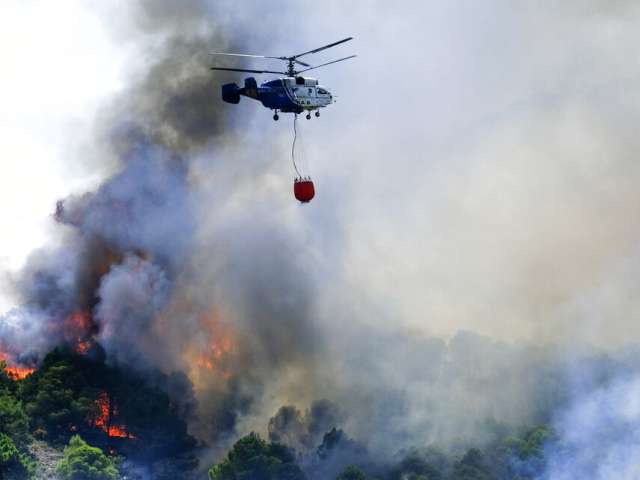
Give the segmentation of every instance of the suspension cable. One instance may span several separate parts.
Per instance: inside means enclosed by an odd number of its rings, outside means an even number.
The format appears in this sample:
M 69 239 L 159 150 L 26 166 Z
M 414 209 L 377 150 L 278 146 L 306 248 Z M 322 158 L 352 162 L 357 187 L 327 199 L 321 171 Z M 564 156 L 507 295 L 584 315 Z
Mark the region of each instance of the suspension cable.
M 294 112 L 294 134 L 291 153 L 293 166 L 299 178 L 301 178 L 301 176 L 296 164 L 295 157 L 295 148 L 297 136 L 297 118 L 298 114 Z

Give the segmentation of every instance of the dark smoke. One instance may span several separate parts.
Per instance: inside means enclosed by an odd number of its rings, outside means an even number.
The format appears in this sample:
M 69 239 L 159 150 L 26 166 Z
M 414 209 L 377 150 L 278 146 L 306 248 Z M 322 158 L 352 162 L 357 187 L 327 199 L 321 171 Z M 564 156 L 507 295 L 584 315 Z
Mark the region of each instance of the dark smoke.
M 214 138 L 225 133 L 229 123 L 218 97 L 221 75 L 209 70 L 210 60 L 207 53 L 216 49 L 244 49 L 242 32 L 233 30 L 232 26 L 222 22 L 223 9 L 217 8 L 215 3 L 199 0 L 185 2 L 155 1 L 142 0 L 133 5 L 133 20 L 129 20 L 133 38 L 141 32 L 154 39 L 145 52 L 151 60 L 133 80 L 133 84 L 110 112 L 104 130 L 109 137 L 110 148 L 117 148 L 121 157 L 138 150 L 146 145 L 165 148 L 175 160 L 186 161 L 185 155 L 207 147 Z
M 121 27 L 124 42 L 141 42 L 147 54 L 143 68 L 133 68 L 131 85 L 104 109 L 97 130 L 95 158 L 117 158 L 115 172 L 94 191 L 59 201 L 54 219 L 66 229 L 61 247 L 35 253 L 14 285 L 24 305 L 2 318 L 0 343 L 13 360 L 28 358 L 35 362 L 54 346 L 70 346 L 79 350 L 85 342 L 96 342 L 104 348 L 108 361 L 150 375 L 158 369 L 170 379 L 181 379 L 162 386 L 182 404 L 192 387 L 184 382 L 189 377 L 195 383 L 200 415 L 192 428 L 205 440 L 233 438 L 239 419 L 248 415 L 266 392 L 267 383 L 290 374 L 309 375 L 321 339 L 310 321 L 313 289 L 305 271 L 298 244 L 276 219 L 226 216 L 228 196 L 256 181 L 255 173 L 236 178 L 233 185 L 201 180 L 216 170 L 193 170 L 194 161 L 204 156 L 216 169 L 235 162 L 233 157 L 220 152 L 222 143 L 236 141 L 238 132 L 226 113 L 242 114 L 221 104 L 218 87 L 233 77 L 209 71 L 208 51 L 244 50 L 245 32 L 223 21 L 226 12 L 213 3 L 197 1 L 180 4 L 153 1 L 133 5 L 134 17 Z M 201 202 L 211 200 L 210 191 L 217 191 L 217 202 L 202 208 Z M 221 347 L 216 342 L 229 346 L 222 359 L 215 356 Z M 222 311 L 222 320 L 211 320 Z M 203 371 L 208 362 L 213 372 Z M 265 165 L 276 160 L 264 158 Z
M 321 444 L 323 438 L 326 433 L 341 426 L 344 422 L 344 415 L 336 405 L 327 400 L 320 400 L 314 402 L 303 414 L 299 409 L 291 405 L 281 407 L 273 418 L 269 419 L 268 432 L 270 441 L 285 444 L 303 453 L 307 453 Z
M 551 221 L 530 207 L 531 192 L 525 188 L 525 208 L 504 212 L 506 238 L 493 241 L 494 204 L 507 205 L 487 186 L 484 163 L 474 171 L 458 160 L 453 177 L 435 175 L 435 194 L 429 215 L 401 208 L 371 214 L 376 220 L 408 211 L 411 225 L 428 217 L 425 229 L 438 240 L 426 246 L 392 222 L 384 233 L 378 224 L 359 224 L 367 233 L 365 242 L 355 234 L 341 203 L 322 213 L 309 209 L 309 216 L 326 215 L 317 225 L 295 215 L 274 192 L 288 189 L 279 166 L 289 157 L 279 138 L 260 131 L 243 104 L 235 108 L 220 103 L 219 85 L 241 77 L 209 71 L 208 51 L 269 51 L 267 17 L 284 9 L 295 19 L 295 8 L 276 2 L 239 9 L 235 3 L 195 1 L 139 1 L 130 7 L 132 15 L 118 26 L 123 41 L 135 44 L 142 55 L 132 67 L 128 87 L 103 108 L 88 163 L 113 163 L 113 173 L 94 191 L 61 200 L 54 215 L 61 232 L 61 246 L 33 253 L 24 271 L 13 282 L 23 305 L 0 318 L 0 349 L 14 361 L 33 365 L 55 346 L 77 347 L 79 342 L 94 341 L 103 348 L 108 362 L 130 369 L 168 393 L 198 438 L 214 447 L 206 461 L 211 461 L 240 435 L 256 429 L 296 449 L 313 478 L 329 478 L 351 463 L 364 464 L 374 471 L 404 448 L 440 446 L 451 451 L 494 442 L 503 424 L 554 423 L 571 448 L 588 455 L 556 456 L 548 468 L 554 480 L 568 471 L 587 472 L 610 451 L 616 467 L 637 454 L 628 426 L 637 424 L 637 351 L 613 359 L 592 348 L 503 342 L 464 331 L 446 339 L 398 329 L 392 309 L 396 263 L 416 261 L 415 254 L 431 260 L 419 267 L 434 274 L 424 283 L 413 285 L 419 320 L 432 326 L 460 317 L 490 324 L 494 302 L 517 305 L 508 314 L 539 317 L 558 292 L 558 277 L 540 266 L 557 265 L 555 253 L 601 229 L 602 212 L 586 201 L 574 201 L 589 212 L 580 229 L 558 217 L 555 205 L 564 203 L 565 186 L 549 208 Z M 497 179 L 515 163 L 511 152 L 528 139 L 529 122 L 555 126 L 554 115 L 541 113 L 518 130 L 489 176 Z M 593 247 L 575 250 L 578 268 L 560 262 L 568 278 L 581 280 Z M 365 291 L 369 279 L 357 273 L 359 252 L 375 246 L 362 256 L 380 295 L 372 300 Z M 581 415 L 626 402 L 632 406 L 599 422 Z M 407 257 L 374 255 L 369 252 L 397 253 L 395 240 L 384 235 L 408 237 Z M 360 138 L 344 140 L 358 145 L 360 154 L 379 147 L 368 132 Z M 547 164 L 522 158 L 516 177 L 539 178 L 538 171 L 523 166 Z M 629 222 L 623 206 L 636 197 L 630 194 L 612 203 L 622 226 Z M 451 201 L 469 185 L 483 188 L 469 196 L 486 202 Z M 541 150 L 554 166 L 545 176 L 556 177 L 557 151 Z M 523 277 L 503 278 L 513 264 L 524 269 Z M 546 239 L 549 232 L 560 232 L 560 241 L 531 241 L 535 236 Z M 384 143 L 395 159 L 399 142 L 393 138 Z M 379 116 L 380 123 L 373 131 L 388 131 L 388 117 Z M 603 445 L 597 434 L 604 430 L 609 438 L 622 440 Z M 356 244 L 353 257 L 340 252 L 348 242 Z M 419 206 L 426 199 L 396 196 Z M 414 74 L 396 80 L 415 86 Z M 521 223 L 523 234 L 510 227 L 515 218 Z M 627 232 L 613 222 L 612 232 Z M 481 296 L 487 284 L 491 295 Z M 553 137 L 544 129 L 539 137 Z M 488 248 L 488 256 L 475 249 Z

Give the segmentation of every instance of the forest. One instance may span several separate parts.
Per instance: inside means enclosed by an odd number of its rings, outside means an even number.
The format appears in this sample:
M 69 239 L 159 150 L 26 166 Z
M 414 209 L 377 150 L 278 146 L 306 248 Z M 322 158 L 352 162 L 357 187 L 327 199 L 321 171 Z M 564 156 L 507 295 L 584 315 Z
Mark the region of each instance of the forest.
M 392 453 L 393 461 L 377 458 L 337 425 L 325 432 L 319 445 L 304 449 L 287 444 L 287 437 L 276 426 L 278 418 L 296 419 L 297 411 L 283 407 L 270 423 L 266 439 L 253 432 L 238 438 L 226 454 L 214 464 L 202 464 L 202 454 L 208 447 L 189 434 L 185 415 L 162 388 L 167 379 L 144 379 L 136 374 L 107 364 L 100 352 L 84 355 L 58 348 L 49 353 L 37 370 L 20 371 L 1 364 L 0 383 L 0 476 L 1 480 L 47 478 L 41 451 L 58 452 L 57 463 L 47 466 L 59 480 L 107 480 L 144 478 L 140 465 L 154 465 L 152 478 L 162 479 L 269 480 L 333 479 L 340 480 L 488 480 L 540 478 L 545 469 L 545 451 L 561 448 L 551 428 L 545 425 L 529 427 L 487 422 L 485 426 L 492 440 L 476 446 L 464 445 L 442 448 L 437 445 L 420 445 Z
M 128 2 L 31 2 L 3 1 L 3 115 L 1 123 L 3 241 L 0 259 L 0 428 L 0 480 L 616 480 L 640 478 L 640 324 L 639 320 L 640 229 L 634 220 L 640 199 L 637 83 L 640 3 L 595 0 L 580 2 L 396 2 L 338 1 L 133 0 Z M 307 121 L 281 111 L 281 122 L 257 102 L 225 103 L 230 84 L 256 86 L 273 82 L 277 60 L 304 51 L 311 78 L 339 101 Z M 315 198 L 304 206 L 291 195 L 299 175 L 313 175 Z M 316 47 L 347 36 L 354 41 L 327 51 Z M 353 61 L 333 65 L 339 56 L 353 54 Z

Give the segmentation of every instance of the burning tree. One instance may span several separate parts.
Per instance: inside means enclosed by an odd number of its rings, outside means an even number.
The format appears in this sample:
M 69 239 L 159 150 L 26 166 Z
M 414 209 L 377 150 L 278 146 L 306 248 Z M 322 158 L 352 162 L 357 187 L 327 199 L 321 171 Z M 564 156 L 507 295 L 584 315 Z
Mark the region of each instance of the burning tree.
M 119 412 L 118 408 L 111 399 L 107 391 L 102 391 L 94 402 L 97 408 L 96 412 L 90 416 L 89 421 L 96 427 L 101 429 L 110 437 L 114 437 L 135 439 L 135 436 L 127 432 L 126 427 L 122 424 L 118 423 Z
M 29 375 L 35 371 L 35 367 L 27 366 L 22 366 L 14 362 L 10 362 L 9 355 L 5 353 L 0 349 L 0 371 L 4 371 L 10 377 L 15 380 L 20 380 L 25 378 Z
M 66 442 L 73 434 L 80 434 L 95 444 L 107 446 L 117 444 L 119 449 L 135 454 L 135 450 L 131 444 L 142 438 L 145 442 L 145 455 L 152 457 L 180 451 L 195 444 L 188 435 L 185 422 L 179 415 L 176 407 L 159 387 L 148 386 L 147 380 L 132 372 L 104 364 L 104 357 L 80 355 L 72 350 L 57 349 L 46 356 L 40 369 L 25 380 L 21 390 L 25 407 L 31 418 L 32 428 L 42 430 L 48 438 L 57 442 Z M 162 375 L 157 374 L 156 378 L 158 385 L 162 384 Z

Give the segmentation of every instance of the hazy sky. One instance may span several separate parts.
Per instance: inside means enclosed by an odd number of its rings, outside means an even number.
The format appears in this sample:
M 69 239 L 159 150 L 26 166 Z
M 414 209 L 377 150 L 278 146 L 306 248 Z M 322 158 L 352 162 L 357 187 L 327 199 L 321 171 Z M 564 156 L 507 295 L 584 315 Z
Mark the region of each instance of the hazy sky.
M 0 51 L 5 60 L 0 68 L 2 77 L 0 125 L 0 154 L 3 160 L 0 193 L 0 216 L 3 227 L 0 260 L 3 269 L 14 270 L 21 266 L 30 251 L 50 238 L 51 216 L 56 200 L 92 181 L 92 173 L 68 158 L 70 146 L 76 146 L 86 138 L 90 121 L 99 102 L 119 87 L 122 65 L 122 53 L 105 33 L 101 18 L 87 8 L 88 2 L 72 1 L 56 3 L 41 1 L 8 1 L 0 5 Z M 12 302 L 4 296 L 0 299 L 1 310 L 6 309 Z
M 593 0 L 562 2 L 454 1 L 408 2 L 278 2 L 276 15 L 226 2 L 230 22 L 252 28 L 251 53 L 280 55 L 305 50 L 352 34 L 356 40 L 318 57 L 318 62 L 357 52 L 356 60 L 316 72 L 321 82 L 337 93 L 338 102 L 308 124 L 302 119 L 300 151 L 316 181 L 318 196 L 310 206 L 298 207 L 290 196 L 290 118 L 276 124 L 259 104 L 244 100 L 235 108 L 239 118 L 247 118 L 247 154 L 282 155 L 282 168 L 273 174 L 276 212 L 303 225 L 313 251 L 341 270 L 332 274 L 326 295 L 367 311 L 373 306 L 401 328 L 448 335 L 461 328 L 499 337 L 544 339 L 580 335 L 584 340 L 617 344 L 640 337 L 636 295 L 640 232 L 636 218 L 640 201 L 637 128 L 640 109 L 639 65 L 636 52 L 640 13 L 634 2 Z M 1 84 L 0 149 L 4 168 L 0 180 L 0 218 L 2 225 L 0 268 L 9 272 L 18 269 L 32 249 L 55 238 L 51 217 L 57 198 L 95 186 L 108 166 L 82 159 L 90 144 L 93 116 L 145 59 L 128 39 L 134 29 L 126 23 L 126 8 L 117 2 L 4 1 L 0 7 Z M 0 299 L 0 310 L 11 308 L 13 301 L 6 293 Z M 268 42 L 276 51 L 261 51 Z

